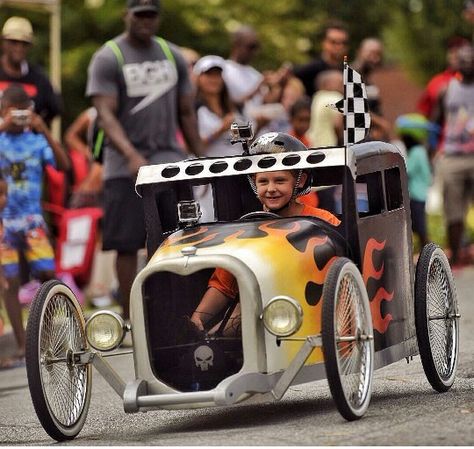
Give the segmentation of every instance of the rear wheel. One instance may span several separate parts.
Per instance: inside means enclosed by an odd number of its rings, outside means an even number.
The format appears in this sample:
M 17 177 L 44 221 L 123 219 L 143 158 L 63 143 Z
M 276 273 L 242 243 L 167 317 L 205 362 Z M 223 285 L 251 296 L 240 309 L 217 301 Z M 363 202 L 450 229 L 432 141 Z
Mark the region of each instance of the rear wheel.
M 26 359 L 28 382 L 34 408 L 43 427 L 50 436 L 58 441 L 73 439 L 83 427 L 89 407 L 91 388 L 91 366 L 80 362 L 80 354 L 88 350 L 85 332 L 85 323 L 81 308 L 74 295 L 68 287 L 59 281 L 53 280 L 43 284 L 38 291 L 30 309 L 27 330 Z
M 454 382 L 458 358 L 459 334 L 459 317 L 456 292 L 450 266 L 447 258 L 441 248 L 431 242 L 423 248 L 417 264 L 415 286 L 415 320 L 418 344 L 423 367 L 428 380 L 434 389 L 439 392 L 446 392 Z
M 323 290 L 322 321 L 322 346 L 328 383 L 334 400 L 341 415 L 349 421 L 359 419 L 367 410 L 371 396 L 374 361 L 374 346 L 372 321 L 367 293 L 360 272 L 353 262 L 346 258 L 340 258 L 332 264 L 327 275 Z

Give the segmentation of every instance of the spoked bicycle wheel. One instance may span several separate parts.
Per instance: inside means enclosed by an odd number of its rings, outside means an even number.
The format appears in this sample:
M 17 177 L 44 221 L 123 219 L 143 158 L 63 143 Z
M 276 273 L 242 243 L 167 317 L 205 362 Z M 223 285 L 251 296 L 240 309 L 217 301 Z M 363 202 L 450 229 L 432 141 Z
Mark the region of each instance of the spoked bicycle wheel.
M 39 420 L 47 433 L 58 441 L 73 439 L 83 427 L 89 407 L 91 388 L 91 364 L 80 362 L 79 355 L 87 350 L 87 343 L 85 333 L 85 322 L 80 306 L 71 290 L 64 284 L 56 280 L 45 282 L 39 289 L 31 306 L 27 325 L 26 362 L 28 381 L 33 404 Z
M 427 379 L 435 390 L 439 392 L 446 392 L 454 382 L 458 358 L 459 334 L 459 317 L 456 292 L 450 266 L 447 258 L 441 248 L 431 242 L 423 248 L 417 263 L 415 285 L 415 321 L 419 350 L 422 363 Z
M 324 356 L 326 373 L 331 393 L 339 411 L 344 418 L 350 421 L 358 419 L 364 415 L 370 402 L 374 364 L 374 345 L 372 320 L 368 298 L 361 274 L 353 262 L 346 258 L 340 258 L 332 264 L 327 274 L 323 290 L 322 319 L 322 348 Z

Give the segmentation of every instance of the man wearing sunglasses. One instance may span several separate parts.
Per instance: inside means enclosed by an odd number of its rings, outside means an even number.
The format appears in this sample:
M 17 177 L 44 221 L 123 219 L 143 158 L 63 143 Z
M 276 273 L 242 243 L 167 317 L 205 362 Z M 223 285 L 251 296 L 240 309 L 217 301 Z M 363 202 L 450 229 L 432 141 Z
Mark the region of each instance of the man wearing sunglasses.
M 305 87 L 306 93 L 311 98 L 316 91 L 316 79 L 319 74 L 326 70 L 342 70 L 343 62 L 343 57 L 347 54 L 348 48 L 349 34 L 344 24 L 338 21 L 331 21 L 325 27 L 321 44 L 321 55 L 304 65 L 294 68 L 294 73 L 303 83 Z
M 264 80 L 264 76 L 250 64 L 256 57 L 260 48 L 260 42 L 257 34 L 253 28 L 247 25 L 243 25 L 232 34 L 231 39 L 231 47 L 230 54 L 225 67 L 223 75 L 232 100 L 239 106 L 244 106 L 247 101 L 256 101 L 258 105 L 263 102 L 263 96 L 260 89 Z
M 28 95 L 33 100 L 35 112 L 40 115 L 49 127 L 52 119 L 60 113 L 60 102 L 59 95 L 55 93 L 51 84 L 48 78 L 40 68 L 29 63 L 27 59 L 29 51 L 33 44 L 34 37 L 31 22 L 25 18 L 13 16 L 6 21 L 2 29 L 1 41 L 2 51 L 0 58 L 0 96 L 12 84 L 20 84 Z
M 129 319 L 129 293 L 137 270 L 137 251 L 145 246 L 145 230 L 143 204 L 135 192 L 134 186 L 138 169 L 144 165 L 179 161 L 187 156 L 178 141 L 177 134 L 181 132 L 190 152 L 196 155 L 202 155 L 202 144 L 198 133 L 196 117 L 193 105 L 193 91 L 189 78 L 187 64 L 176 45 L 155 36 L 159 22 L 160 0 L 127 0 L 127 8 L 124 16 L 125 32 L 108 42 L 95 53 L 89 67 L 86 93 L 98 113 L 98 122 L 105 133 L 103 161 L 104 175 L 104 215 L 103 244 L 104 250 L 117 250 L 116 268 L 125 319 Z M 174 229 L 176 213 L 167 191 L 159 195 L 159 207 L 163 230 Z
M 260 41 L 257 33 L 251 26 L 243 25 L 232 34 L 230 54 L 223 71 L 223 77 L 229 92 L 231 99 L 241 111 L 245 117 L 253 121 L 257 132 L 274 119 L 285 117 L 285 109 L 280 103 L 283 92 L 283 88 L 288 79 L 290 68 L 285 64 L 276 71 L 268 71 L 261 73 L 250 64 L 256 58 L 260 49 Z

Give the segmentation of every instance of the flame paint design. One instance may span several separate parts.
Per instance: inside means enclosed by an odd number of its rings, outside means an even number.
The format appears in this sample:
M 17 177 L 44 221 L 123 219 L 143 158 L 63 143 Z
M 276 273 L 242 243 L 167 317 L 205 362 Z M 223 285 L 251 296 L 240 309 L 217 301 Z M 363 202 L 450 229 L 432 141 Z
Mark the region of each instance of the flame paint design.
M 205 235 L 209 228 L 201 227 L 196 231 L 189 234 L 185 233 L 174 234 L 164 241 L 160 248 L 160 252 L 166 248 L 182 244 L 184 240 L 194 240 L 194 237 L 200 236 L 202 239 L 194 241 L 193 245 L 198 245 L 202 243 L 213 239 L 218 233 L 210 234 Z
M 373 255 L 374 250 L 381 251 L 384 249 L 386 241 L 378 242 L 374 239 L 370 238 L 367 243 L 364 255 L 363 264 L 363 280 L 367 287 L 368 279 L 371 278 L 378 280 L 382 277 L 384 270 L 384 262 L 381 267 L 378 271 L 374 266 Z
M 294 264 L 290 257 L 296 262 L 296 266 L 292 276 L 295 283 L 302 281 L 299 285 L 304 285 L 304 297 L 308 305 L 313 306 L 317 305 L 321 298 L 322 290 L 325 278 L 328 270 L 335 257 L 332 250 L 329 259 L 324 258 L 325 248 L 330 242 L 327 235 L 312 236 L 301 242 L 302 226 L 300 222 L 294 222 L 289 229 L 279 229 L 273 226 L 274 223 L 265 224 L 259 227 L 262 231 L 267 232 L 269 236 L 277 238 L 290 243 L 292 250 L 297 250 L 299 254 L 293 254 L 282 248 L 277 257 L 281 260 L 280 266 L 284 267 Z
M 381 309 L 382 301 L 392 301 L 395 292 L 388 293 L 385 288 L 381 287 L 377 291 L 374 297 L 370 303 L 371 312 L 373 319 L 374 323 L 374 328 L 381 333 L 385 333 L 389 325 L 392 320 L 392 315 L 388 313 L 383 318 L 381 314 Z
M 285 276 L 275 275 L 275 283 L 279 284 L 284 277 L 287 283 L 291 275 L 291 284 L 298 284 L 303 287 L 303 294 L 299 297 L 304 297 L 308 305 L 314 306 L 319 303 L 326 274 L 335 256 L 336 247 L 327 235 L 308 220 L 291 220 L 276 220 L 265 222 L 261 224 L 249 223 L 228 223 L 223 226 L 200 227 L 196 230 L 188 231 L 184 230 L 174 234 L 165 240 L 154 257 L 175 256 L 183 247 L 191 245 L 201 249 L 225 245 L 231 247 L 233 252 L 248 250 L 246 243 L 251 242 L 251 251 L 259 256 L 263 263 L 268 259 L 268 263 L 277 267 L 285 267 Z
M 373 326 L 379 333 L 384 334 L 387 330 L 393 318 L 391 314 L 388 313 L 384 316 L 382 316 L 382 305 L 383 301 L 391 301 L 394 296 L 394 291 L 389 292 L 383 287 L 379 287 L 373 297 L 369 298 L 372 317 L 373 322 Z M 374 251 L 381 251 L 385 248 L 386 240 L 379 242 L 373 238 L 370 238 L 367 242 L 364 253 L 363 264 L 363 279 L 367 289 L 370 278 L 371 279 L 380 280 L 384 273 L 384 263 L 383 260 L 380 269 L 375 268 L 374 263 Z
M 236 222 L 203 226 L 197 229 L 179 231 L 168 237 L 152 258 L 180 257 L 182 248 L 195 245 L 200 255 L 213 254 L 229 254 L 242 260 L 256 275 L 264 298 L 268 299 L 278 294 L 292 297 L 299 301 L 305 318 L 301 328 L 295 336 L 315 335 L 321 332 L 321 299 L 324 282 L 330 266 L 337 257 L 345 255 L 345 248 L 334 235 L 318 224 L 308 218 L 289 218 L 255 222 Z M 284 356 L 290 361 L 301 347 L 301 342 L 286 342 Z M 305 363 L 307 365 L 321 362 L 323 358 L 321 350 L 317 348 Z

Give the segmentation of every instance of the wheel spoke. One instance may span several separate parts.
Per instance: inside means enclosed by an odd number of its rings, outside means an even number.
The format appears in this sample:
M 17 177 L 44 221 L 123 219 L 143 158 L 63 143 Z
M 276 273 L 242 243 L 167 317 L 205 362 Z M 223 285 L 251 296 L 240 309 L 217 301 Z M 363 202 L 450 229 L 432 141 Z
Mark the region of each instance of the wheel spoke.
M 429 338 L 431 345 L 431 350 L 436 369 L 442 379 L 449 379 L 455 368 L 455 358 L 452 353 L 457 349 L 453 343 L 454 334 L 457 324 L 453 319 L 449 319 L 448 316 L 453 314 L 454 303 L 446 271 L 440 259 L 435 257 L 428 273 L 427 304 L 428 326 Z
M 354 263 L 345 257 L 337 259 L 331 267 L 326 277 L 323 293 L 322 316 L 322 348 L 324 356 L 328 383 L 333 397 L 342 416 L 351 421 L 360 418 L 365 412 L 370 402 L 374 352 L 374 344 L 372 322 L 366 288 L 361 273 Z
M 367 344 L 371 344 L 366 340 L 361 340 L 356 336 L 357 332 L 365 335 L 369 334 L 367 324 L 362 316 L 361 294 L 352 276 L 347 275 L 342 279 L 340 289 L 338 293 L 336 312 L 337 334 L 336 332 L 337 350 L 340 366 L 340 378 L 343 389 L 348 400 L 355 408 L 359 407 L 365 399 L 366 394 L 368 387 L 368 364 L 366 359 L 368 352 L 366 349 Z M 356 324 L 360 321 L 359 325 Z
M 415 288 L 416 293 L 415 306 L 416 329 L 421 359 L 426 376 L 435 390 L 442 392 L 448 390 L 454 381 L 457 363 L 459 325 L 456 292 L 448 260 L 442 250 L 434 244 L 429 244 L 423 248 L 418 261 Z
M 52 413 L 61 425 L 70 426 L 74 424 L 81 414 L 85 403 L 87 387 L 87 366 L 76 366 L 67 361 L 59 362 L 52 364 L 42 364 L 40 369 L 45 395 Z M 42 360 L 58 358 L 65 358 L 68 352 L 76 352 L 85 347 L 85 336 L 82 329 L 79 325 L 80 320 L 77 311 L 65 295 L 58 293 L 52 297 L 46 305 L 43 317 L 43 325 L 40 338 L 40 355 Z

